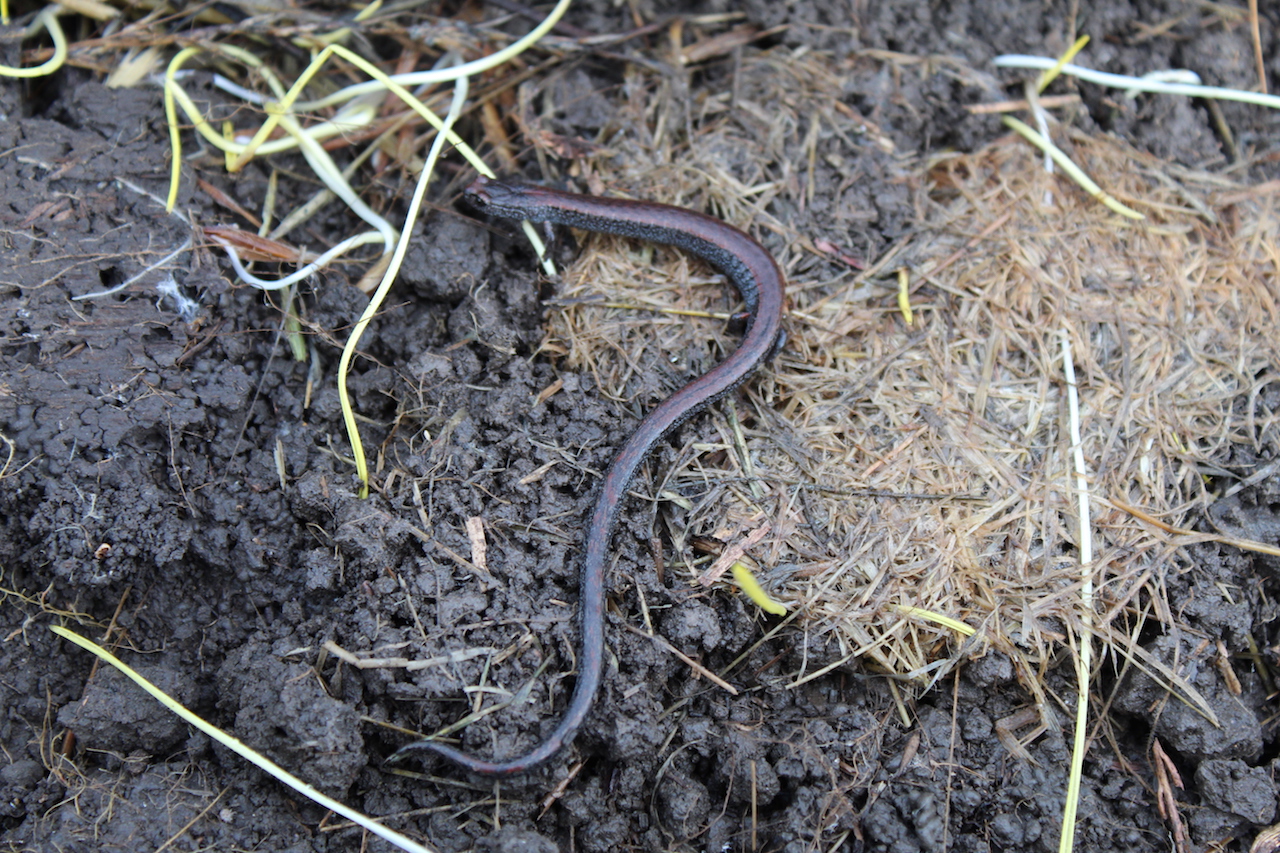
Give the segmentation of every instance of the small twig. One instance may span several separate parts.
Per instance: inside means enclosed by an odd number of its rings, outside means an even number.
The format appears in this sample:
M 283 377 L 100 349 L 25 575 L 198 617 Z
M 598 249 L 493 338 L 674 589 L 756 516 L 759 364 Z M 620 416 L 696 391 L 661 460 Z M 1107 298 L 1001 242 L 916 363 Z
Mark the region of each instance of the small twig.
M 657 645 L 675 656 L 688 665 L 697 674 L 703 677 L 735 696 L 739 695 L 739 691 L 726 681 L 689 656 L 675 648 L 669 641 L 657 634 L 648 634 L 628 624 L 627 629 L 638 636 L 644 637 L 651 640 Z
M 1158 738 L 1152 741 L 1153 762 L 1157 778 L 1157 804 L 1160 814 L 1171 824 L 1175 851 L 1185 853 L 1188 849 L 1186 835 L 1173 789 L 1175 785 L 1181 791 L 1184 787 L 1176 766 L 1164 751 Z
M 726 546 L 724 550 L 707 571 L 698 578 L 698 583 L 705 587 L 709 587 L 722 577 L 727 571 L 745 555 L 746 550 L 761 541 L 771 531 L 771 524 L 767 521 L 744 537 Z
M 967 105 L 965 109 L 972 115 L 982 115 L 1019 112 L 1029 109 L 1030 103 L 1026 100 L 1008 100 L 1004 101 Z M 1081 96 L 1074 94 L 1067 95 L 1056 95 L 1037 98 L 1041 107 L 1049 109 L 1082 102 Z
M 1249 0 L 1249 17 L 1260 88 L 1264 95 L 1268 93 L 1267 73 L 1260 34 L 1258 0 Z
M 162 853 L 171 846 L 184 835 L 199 821 L 206 816 L 229 791 L 231 787 L 226 787 L 203 809 L 169 838 L 166 842 L 156 849 L 153 853 Z
M 1249 551 L 1280 557 L 1280 548 L 1256 541 L 1199 532 L 1170 525 L 1157 519 L 1140 509 L 1129 505 L 1116 498 L 1110 498 L 1109 503 L 1143 521 L 1169 533 L 1190 537 L 1197 541 L 1214 542 Z
M 414 671 L 451 664 L 459 663 L 495 653 L 497 649 L 490 647 L 475 647 L 421 660 L 416 660 L 400 657 L 362 658 L 342 648 L 332 641 L 327 641 L 321 645 L 328 652 L 346 663 L 359 669 L 401 668 L 407 671 Z

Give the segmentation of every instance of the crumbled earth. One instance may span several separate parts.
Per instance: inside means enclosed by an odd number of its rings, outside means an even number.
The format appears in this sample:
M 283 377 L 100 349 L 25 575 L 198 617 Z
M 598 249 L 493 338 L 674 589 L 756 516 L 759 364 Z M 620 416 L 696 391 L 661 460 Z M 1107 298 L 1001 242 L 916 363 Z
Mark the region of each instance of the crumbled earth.
M 191 237 L 187 218 L 163 212 L 170 153 L 157 89 L 107 90 L 93 73 L 68 67 L 51 80 L 0 84 L 0 459 L 13 453 L 0 481 L 0 845 L 11 850 L 89 851 L 171 849 L 315 851 L 385 849 L 174 719 L 123 677 L 48 631 L 60 623 L 102 640 L 187 706 L 262 750 L 320 789 L 445 851 L 778 850 L 1056 850 L 1069 746 L 1065 726 L 1021 739 L 1026 756 L 1011 755 L 999 727 L 1030 703 L 1008 659 L 992 652 L 913 704 L 905 724 L 888 683 L 851 666 L 790 689 L 778 675 L 838 654 L 800 628 L 756 644 L 772 625 L 735 595 L 691 589 L 654 571 L 663 547 L 651 505 L 633 501 L 624 510 L 610 585 L 606 687 L 574 746 L 541 770 L 495 787 L 440 763 L 410 764 L 400 773 L 383 762 L 414 731 L 435 731 L 467 714 L 474 684 L 531 685 L 526 699 L 465 728 L 460 743 L 479 756 L 517 755 L 547 733 L 572 686 L 576 554 L 593 484 L 652 398 L 623 407 L 598 395 L 591 376 L 565 373 L 537 349 L 542 336 L 541 291 L 526 249 L 455 212 L 443 185 L 391 303 L 376 323 L 350 385 L 381 480 L 371 500 L 358 499 L 332 376 L 341 340 L 365 299 L 338 271 L 323 276 L 301 295 L 316 364 L 295 362 L 282 336 L 279 305 L 231 282 L 225 262 L 199 245 L 182 254 L 172 281 L 155 272 L 104 298 L 74 299 L 124 283 Z M 1151 656 L 1180 665 L 1222 722 L 1216 729 L 1142 672 L 1117 675 L 1108 737 L 1096 740 L 1086 763 L 1077 847 L 1087 851 L 1167 850 L 1172 830 L 1156 807 L 1149 741 L 1158 736 L 1185 786 L 1178 794 L 1192 847 L 1244 850 L 1259 827 L 1275 822 L 1280 759 L 1267 684 L 1256 667 L 1238 665 L 1239 695 L 1215 675 L 1217 638 L 1232 650 L 1275 647 L 1277 561 L 1200 544 L 1192 574 L 1167 579 L 1190 633 L 1146 638 Z M 852 3 L 770 0 L 736 5 L 750 21 L 778 30 L 759 48 L 807 46 L 848 64 L 845 103 L 918 159 L 947 148 L 971 150 L 1002 132 L 997 120 L 966 113 L 965 104 L 1022 94 L 990 67 L 994 54 L 1065 49 L 1071 3 Z M 1078 29 L 1093 36 L 1090 64 L 1121 73 L 1190 66 L 1215 85 L 1250 86 L 1254 64 L 1245 26 L 1197 26 L 1199 5 L 1108 3 L 1079 12 Z M 1124 99 L 1086 86 L 1077 123 L 1184 164 L 1213 169 L 1275 137 L 1275 118 L 1235 103 L 1220 108 L 1239 137 L 1226 143 L 1204 103 L 1172 98 Z M 862 211 L 859 234 L 830 235 L 873 256 L 912 227 L 913 208 L 902 178 L 911 167 L 867 146 L 818 162 L 818 186 L 861 175 L 847 203 Z M 256 165 L 234 179 L 202 160 L 189 165 L 178 208 L 203 225 L 227 220 L 193 180 L 202 176 L 251 209 L 260 204 L 268 173 Z M 1236 495 L 1212 522 L 1231 534 L 1275 542 L 1280 530 L 1280 488 L 1271 479 Z M 568 20 L 596 33 L 629 30 L 631 12 L 600 1 L 574 7 Z M 666 642 L 716 673 L 749 649 L 729 695 L 640 631 L 647 617 Z M 610 121 L 607 98 L 569 99 L 564 132 L 589 133 Z M 857 54 L 872 49 L 939 58 L 933 75 L 895 74 Z M 623 69 L 615 52 L 576 69 L 578 89 L 616 84 Z M 356 669 L 321 651 L 329 641 L 346 650 L 435 665 Z M 1263 45 L 1274 91 L 1280 87 L 1276 9 L 1264 7 Z M 475 566 L 464 520 L 483 515 L 490 549 L 487 567 Z M 688 74 L 685 86 L 725 87 L 733 70 L 728 58 Z M 799 233 L 824 234 L 823 210 L 787 212 Z M 1049 696 L 1075 695 L 1069 666 L 1046 674 Z M 641 1 L 629 6 L 649 21 L 689 5 Z M 1142 38 L 1145 26 L 1186 15 L 1170 37 Z M 424 479 L 417 495 L 388 483 L 388 472 Z M 332 213 L 313 227 L 342 234 L 353 225 Z M 685 378 L 658 364 L 657 388 Z M 706 1 L 697 12 L 725 12 L 732 4 Z

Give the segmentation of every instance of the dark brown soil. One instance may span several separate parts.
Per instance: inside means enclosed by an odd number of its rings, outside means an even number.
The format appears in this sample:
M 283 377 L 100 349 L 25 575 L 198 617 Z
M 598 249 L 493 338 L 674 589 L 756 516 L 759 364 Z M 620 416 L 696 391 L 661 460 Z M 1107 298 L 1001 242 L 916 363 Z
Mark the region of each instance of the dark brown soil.
M 198 306 L 186 323 L 153 274 L 109 299 L 71 301 L 129 278 L 183 244 L 192 231 L 138 190 L 164 196 L 169 156 L 158 89 L 107 90 L 92 72 L 68 67 L 48 81 L 0 83 L 0 430 L 15 451 L 0 485 L 0 753 L 0 846 L 13 850 L 155 850 L 194 820 L 169 850 L 386 850 L 189 730 L 125 680 L 47 631 L 57 621 L 115 641 L 135 667 L 199 712 L 332 794 L 443 851 L 662 850 L 1056 850 L 1059 835 L 1070 725 L 1030 743 L 1031 761 L 1011 757 L 993 727 L 1029 703 L 1007 660 L 991 653 L 915 704 L 905 726 L 886 682 L 849 668 L 791 690 L 769 680 L 770 665 L 815 651 L 803 631 L 785 632 L 753 651 L 729 696 L 629 626 L 643 625 L 642 606 L 669 643 L 718 672 L 769 628 L 739 597 L 696 591 L 655 573 L 655 509 L 632 500 L 615 543 L 606 688 L 574 746 L 540 772 L 496 786 L 432 763 L 425 778 L 393 774 L 382 760 L 407 740 L 374 722 L 431 732 L 464 715 L 463 688 L 486 679 L 514 690 L 533 678 L 530 698 L 465 729 L 461 743 L 479 755 L 515 755 L 552 725 L 572 683 L 577 540 L 596 479 L 644 409 L 687 377 L 673 364 L 648 367 L 631 406 L 618 406 L 535 350 L 542 337 L 541 295 L 528 252 L 452 211 L 452 194 L 441 194 L 350 385 L 382 472 L 424 478 L 420 505 L 401 487 L 358 501 L 332 378 L 340 341 L 365 299 L 334 271 L 302 296 L 322 370 L 294 362 L 280 334 L 280 311 L 258 292 L 233 287 L 222 259 L 199 248 L 179 256 L 175 286 Z M 1066 47 L 1068 2 L 871 3 L 769 0 L 738 5 L 751 21 L 775 28 L 771 46 L 827 51 L 846 72 L 844 103 L 893 138 L 899 157 L 856 145 L 816 164 L 819 188 L 859 175 L 837 209 L 773 211 L 797 230 L 874 256 L 913 226 L 906 176 L 932 151 L 977 148 L 1003 131 L 995 118 L 968 115 L 964 105 L 1022 94 L 989 60 L 1001 52 L 1055 53 Z M 1245 850 L 1258 827 L 1276 821 L 1278 758 L 1273 704 L 1255 676 L 1237 698 L 1212 675 L 1213 640 L 1234 651 L 1275 646 L 1276 563 L 1202 545 L 1196 575 L 1168 579 L 1193 635 L 1150 638 L 1156 658 L 1204 661 L 1194 681 L 1225 724 L 1218 730 L 1175 702 L 1155 716 L 1156 685 L 1137 679 L 1121 687 L 1110 713 L 1118 739 L 1097 739 L 1086 763 L 1078 850 L 1169 850 L 1171 828 L 1156 809 L 1148 740 L 1157 733 L 1183 775 L 1182 807 L 1193 849 Z M 1221 23 L 1199 4 L 1114 2 L 1081 11 L 1077 29 L 1093 36 L 1089 64 L 1120 73 L 1189 66 L 1212 84 L 1247 87 L 1255 80 L 1247 26 Z M 1078 124 L 1197 168 L 1226 168 L 1234 159 L 1204 103 L 1157 96 L 1120 106 L 1117 94 L 1086 86 Z M 487 674 L 485 656 L 416 671 L 339 667 L 317 654 L 327 640 L 349 650 L 421 660 L 478 647 L 515 650 Z M 180 206 L 204 225 L 227 220 L 195 186 L 196 173 L 253 207 L 268 173 L 256 165 L 237 178 L 199 164 L 186 175 Z M 1280 488 L 1273 479 L 1242 493 L 1220 521 L 1241 535 L 1277 542 Z M 1225 103 L 1237 151 L 1275 150 L 1276 114 Z M 581 3 L 567 20 L 593 32 L 623 32 L 635 24 L 618 3 Z M 483 514 L 489 532 L 489 571 L 477 572 L 452 556 L 471 553 L 462 520 Z M 565 117 L 566 131 L 588 136 L 608 120 L 609 100 L 580 98 Z M 576 85 L 614 92 L 623 70 L 615 54 L 578 65 Z M 896 74 L 867 50 L 940 57 L 933 74 Z M 1271 90 L 1280 89 L 1276 8 L 1261 3 Z M 725 58 L 685 76 L 693 89 L 727 86 L 734 64 Z M 1075 695 L 1070 666 L 1046 674 L 1051 695 Z M 649 21 L 687 6 L 643 1 L 632 5 Z M 527 479 L 570 447 L 574 462 Z M 1260 595 L 1212 598 L 1198 590 L 1260 590 Z M 1184 20 L 1154 38 L 1146 28 L 1182 15 Z M 1275 179 L 1275 157 L 1250 177 Z M 628 48 L 657 58 L 657 40 Z M 558 378 L 562 392 L 534 402 Z M 434 545 L 414 535 L 427 522 Z

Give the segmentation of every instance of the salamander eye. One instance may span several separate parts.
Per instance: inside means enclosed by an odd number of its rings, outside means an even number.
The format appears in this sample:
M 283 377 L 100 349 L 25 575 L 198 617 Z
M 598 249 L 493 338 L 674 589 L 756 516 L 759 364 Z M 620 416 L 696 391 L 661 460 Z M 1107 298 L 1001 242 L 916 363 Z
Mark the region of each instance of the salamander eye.
M 469 190 L 464 193 L 464 200 L 466 205 L 478 212 L 483 213 L 487 213 L 491 206 L 491 200 L 487 195 L 473 190 Z

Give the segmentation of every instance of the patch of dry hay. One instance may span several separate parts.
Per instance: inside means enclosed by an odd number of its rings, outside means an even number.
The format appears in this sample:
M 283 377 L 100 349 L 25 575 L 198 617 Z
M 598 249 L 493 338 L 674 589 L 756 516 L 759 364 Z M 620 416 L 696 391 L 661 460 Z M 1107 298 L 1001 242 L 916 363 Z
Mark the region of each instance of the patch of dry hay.
M 798 337 L 809 370 L 778 373 L 776 394 L 790 402 L 796 443 L 809 452 L 760 459 L 759 468 L 783 480 L 821 484 L 829 496 L 824 537 L 817 537 L 815 519 L 794 511 L 777 526 L 792 532 L 776 546 L 784 561 L 792 538 L 809 530 L 805 581 L 787 584 L 820 631 L 833 630 L 851 653 L 868 655 L 889 672 L 917 676 L 935 673 L 958 638 L 903 611 L 912 606 L 957 618 L 980 630 L 977 636 L 1037 666 L 1079 625 L 1078 521 L 1071 480 L 1060 335 L 1070 336 L 1080 386 L 1082 443 L 1090 480 L 1095 559 L 1092 570 L 1104 627 L 1129 607 L 1152 607 L 1157 618 L 1170 619 L 1160 578 L 1179 564 L 1170 537 L 1107 503 L 1112 498 L 1143 508 L 1175 527 L 1191 526 L 1211 500 L 1204 476 L 1218 472 L 1233 443 L 1275 454 L 1277 414 L 1259 408 L 1259 391 L 1277 381 L 1277 221 L 1272 196 L 1235 192 L 1208 175 L 1160 173 L 1163 166 L 1109 141 L 1075 139 L 1082 164 L 1123 200 L 1149 213 L 1144 224 L 1121 219 L 1046 172 L 1024 143 L 1006 139 L 972 156 L 950 158 L 931 169 L 920 212 L 921 232 L 910 250 L 918 325 L 908 328 L 898 314 L 865 306 L 852 294 L 805 308 L 810 328 Z M 1191 197 L 1223 216 L 1209 222 L 1185 203 Z M 862 345 L 861 361 L 833 354 Z M 1230 191 L 1237 203 L 1227 210 L 1220 201 Z M 868 497 L 869 488 L 904 496 Z M 881 309 L 889 302 L 879 293 L 870 304 Z

